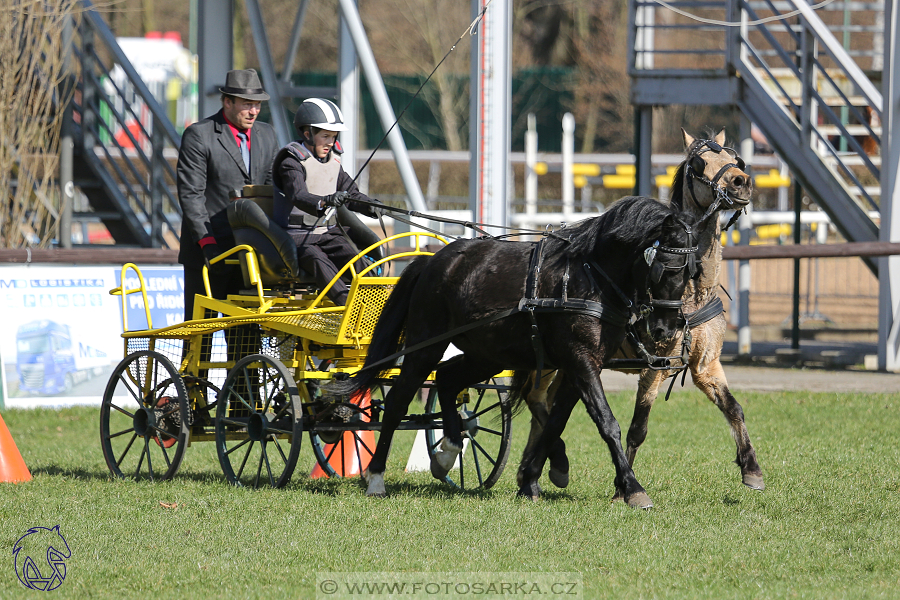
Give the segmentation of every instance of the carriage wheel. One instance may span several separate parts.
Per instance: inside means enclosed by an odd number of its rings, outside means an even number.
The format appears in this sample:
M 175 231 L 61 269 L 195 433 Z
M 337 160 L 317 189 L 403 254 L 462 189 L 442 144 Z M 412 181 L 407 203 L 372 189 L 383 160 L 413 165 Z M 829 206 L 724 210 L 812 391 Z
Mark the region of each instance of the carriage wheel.
M 349 401 L 329 406 L 324 409 L 328 413 L 318 416 L 310 430 L 310 439 L 318 465 L 313 472 L 312 477 L 324 475 L 330 478 L 348 477 L 361 475 L 367 468 L 375 450 L 377 432 L 366 427 L 365 423 L 379 420 L 372 413 L 383 408 L 384 389 L 382 385 L 377 385 L 369 393 L 354 395 Z
M 461 416 L 464 448 L 457 463 L 458 467 L 451 470 L 444 481 L 462 489 L 489 488 L 495 484 L 504 470 L 509 455 L 512 414 L 508 399 L 510 387 L 495 377 L 487 382 L 470 387 L 458 401 L 457 407 Z M 444 438 L 443 429 L 426 429 L 427 453 L 431 459 Z M 436 388 L 430 388 L 426 404 L 426 413 L 433 414 L 435 420 L 439 419 L 441 411 Z
M 179 467 L 186 450 L 189 432 L 188 405 L 185 384 L 173 364 L 164 356 L 154 351 L 144 350 L 130 354 L 117 365 L 106 387 L 101 407 L 100 419 L 101 445 L 104 457 L 111 472 L 118 477 L 133 477 L 137 479 L 164 480 L 172 477 Z
M 216 448 L 220 463 L 227 480 L 232 484 L 256 488 L 267 485 L 278 488 L 284 486 L 291 478 L 298 458 L 302 433 L 302 419 L 300 399 L 295 381 L 285 366 L 279 360 L 263 355 L 250 355 L 239 360 L 227 375 L 217 402 L 215 425 Z

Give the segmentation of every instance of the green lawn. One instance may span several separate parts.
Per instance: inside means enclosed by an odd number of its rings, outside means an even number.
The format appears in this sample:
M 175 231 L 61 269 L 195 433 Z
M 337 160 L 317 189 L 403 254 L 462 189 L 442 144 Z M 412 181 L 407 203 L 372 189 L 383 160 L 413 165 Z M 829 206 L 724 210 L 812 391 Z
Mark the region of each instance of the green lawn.
M 652 415 L 648 439 L 638 456 L 635 472 L 657 506 L 648 512 L 610 504 L 613 472 L 606 448 L 583 409 L 577 408 L 566 434 L 572 465 L 570 488 L 557 491 L 546 482 L 544 499 L 537 504 L 515 499 L 515 471 L 527 426 L 526 416 L 516 418 L 510 464 L 496 487 L 484 493 L 459 493 L 424 474 L 402 473 L 412 433 L 395 442 L 387 477 L 388 499 L 367 499 L 358 480 L 308 480 L 313 455 L 305 439 L 299 469 L 287 489 L 253 491 L 225 485 L 211 442 L 189 447 L 181 470 L 172 481 L 157 484 L 110 480 L 99 446 L 99 409 L 6 411 L 2 414 L 35 478 L 30 484 L 0 484 L 0 546 L 8 558 L 0 563 L 0 597 L 33 597 L 17 580 L 10 551 L 29 527 L 59 527 L 72 551 L 64 583 L 54 592 L 58 597 L 173 598 L 315 598 L 317 572 L 580 572 L 583 598 L 898 598 L 900 587 L 900 400 L 887 395 L 817 394 L 739 394 L 768 487 L 763 493 L 743 488 L 734 458 L 734 444 L 721 413 L 697 392 L 686 390 L 658 403 Z M 633 396 L 629 393 L 610 395 L 613 408 L 626 430 Z M 419 597 L 442 597 L 421 591 Z

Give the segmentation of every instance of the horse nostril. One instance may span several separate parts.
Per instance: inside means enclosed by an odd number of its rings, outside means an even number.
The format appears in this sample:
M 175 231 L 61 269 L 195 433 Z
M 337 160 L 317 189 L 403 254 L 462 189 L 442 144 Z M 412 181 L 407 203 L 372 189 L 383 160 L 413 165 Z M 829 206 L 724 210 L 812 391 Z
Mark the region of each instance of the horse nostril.
M 739 188 L 744 187 L 747 183 L 748 179 L 742 176 L 737 176 L 733 178 L 732 182 L 734 186 Z

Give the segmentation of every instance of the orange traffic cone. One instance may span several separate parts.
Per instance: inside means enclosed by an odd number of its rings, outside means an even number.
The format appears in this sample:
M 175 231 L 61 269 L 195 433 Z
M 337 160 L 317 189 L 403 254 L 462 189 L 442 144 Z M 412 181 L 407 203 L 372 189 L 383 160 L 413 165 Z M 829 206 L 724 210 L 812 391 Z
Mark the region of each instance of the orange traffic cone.
M 0 414 L 0 482 L 9 482 L 14 483 L 30 481 L 32 477 L 5 423 Z
M 345 477 L 359 475 L 367 469 L 375 448 L 375 440 L 373 431 L 360 430 L 343 432 L 341 439 L 333 444 L 326 444 L 323 449 L 325 455 L 330 457 L 328 463 L 338 476 Z M 367 390 L 365 393 L 354 396 L 350 401 L 366 411 L 371 403 L 371 394 Z M 317 462 L 310 475 L 310 478 L 328 477 L 326 473 Z M 364 411 L 361 416 L 363 421 L 368 422 L 369 418 Z

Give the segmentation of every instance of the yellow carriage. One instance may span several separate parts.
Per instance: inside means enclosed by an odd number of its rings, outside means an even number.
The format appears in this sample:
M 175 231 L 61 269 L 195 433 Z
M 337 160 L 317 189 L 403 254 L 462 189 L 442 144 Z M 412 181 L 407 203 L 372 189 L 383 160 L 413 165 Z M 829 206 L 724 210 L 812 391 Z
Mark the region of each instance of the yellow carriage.
M 401 233 L 369 245 L 339 272 L 335 280 L 349 271 L 352 281 L 346 306 L 334 306 L 325 296 L 329 286 L 319 291 L 301 277 L 290 237 L 271 223 L 259 205 L 246 198 L 237 200 L 229 211 L 238 245 L 211 261 L 240 265 L 246 290 L 220 301 L 211 296 L 207 268 L 203 268 L 207 294 L 196 296 L 193 320 L 154 329 L 146 309 L 147 329 L 130 329 L 127 319 L 126 297 L 139 293 L 148 308 L 146 285 L 137 265 L 123 265 L 121 285 L 110 293 L 121 296 L 126 357 L 116 367 L 105 390 L 101 410 L 101 445 L 109 468 L 115 476 L 162 480 L 174 476 L 190 443 L 213 440 L 226 480 L 238 485 L 282 487 L 290 480 L 297 463 L 303 433 L 307 431 L 319 467 L 327 477 L 362 473 L 374 451 L 384 395 L 399 369 L 387 370 L 369 395 L 347 398 L 329 396 L 322 386 L 332 379 L 350 376 L 363 366 L 371 336 L 383 305 L 399 278 L 385 274 L 395 261 L 431 254 L 427 245 L 447 243 L 439 236 L 426 233 Z M 504 374 L 466 391 L 457 399 L 468 447 L 446 481 L 467 488 L 492 486 L 498 479 L 508 458 L 511 420 Z M 424 431 L 429 456 L 443 439 L 439 405 L 429 379 L 424 389 L 425 413 L 408 415 L 401 428 Z M 140 285 L 126 288 L 126 274 L 133 271 Z

